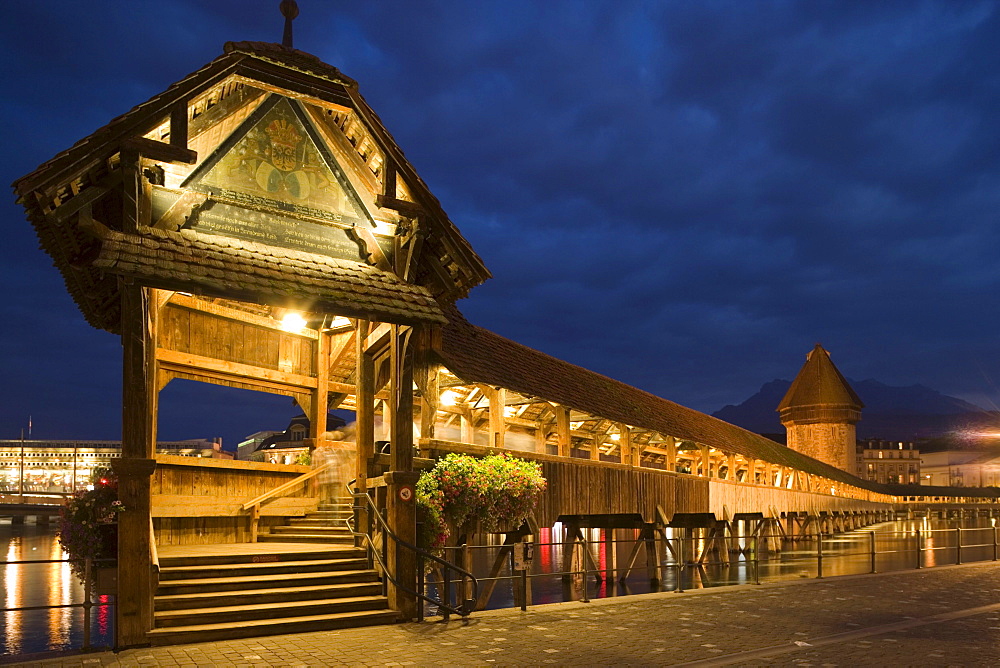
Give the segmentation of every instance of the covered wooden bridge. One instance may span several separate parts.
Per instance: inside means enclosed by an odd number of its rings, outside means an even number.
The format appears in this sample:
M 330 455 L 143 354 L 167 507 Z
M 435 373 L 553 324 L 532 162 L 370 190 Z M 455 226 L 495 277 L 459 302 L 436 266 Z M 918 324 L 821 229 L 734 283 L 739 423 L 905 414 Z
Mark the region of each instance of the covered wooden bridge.
M 118 634 L 122 647 L 202 636 L 163 634 L 196 616 L 195 598 L 208 622 L 245 633 L 270 632 L 254 625 L 277 605 L 304 615 L 305 604 L 261 593 L 252 617 L 248 603 L 234 619 L 208 594 L 185 591 L 181 574 L 204 568 L 247 570 L 243 586 L 266 577 L 306 581 L 306 550 L 291 559 L 271 547 L 238 563 L 219 550 L 176 568 L 160 556 L 185 545 L 252 544 L 298 515 L 343 513 L 320 505 L 316 469 L 155 456 L 158 391 L 177 378 L 291 396 L 311 420 L 316 451 L 347 452 L 360 491 L 381 488 L 386 521 L 402 541 L 415 542 L 414 457 L 509 448 L 541 462 L 550 486 L 536 517 L 545 526 L 559 520 L 578 526 L 700 526 L 749 518 L 805 523 L 807 518 L 838 518 L 842 524 L 865 522 L 891 510 L 903 497 L 734 426 L 519 345 L 465 321 L 454 304 L 491 275 L 347 76 L 312 56 L 284 44 L 228 43 L 222 56 L 63 151 L 14 184 L 19 200 L 88 323 L 121 337 L 123 348 L 123 456 L 115 467 L 120 481 Z M 414 617 L 415 555 L 398 542 L 388 552 L 390 619 Z M 313 621 L 319 628 L 364 622 L 360 609 L 378 603 L 354 581 L 350 606 L 324 599 L 323 606 L 342 611 Z M 356 440 L 348 445 L 326 431 L 325 419 L 332 407 L 356 412 Z M 362 558 L 351 544 L 309 558 L 324 561 Z M 390 442 L 390 455 L 376 454 L 376 441 Z

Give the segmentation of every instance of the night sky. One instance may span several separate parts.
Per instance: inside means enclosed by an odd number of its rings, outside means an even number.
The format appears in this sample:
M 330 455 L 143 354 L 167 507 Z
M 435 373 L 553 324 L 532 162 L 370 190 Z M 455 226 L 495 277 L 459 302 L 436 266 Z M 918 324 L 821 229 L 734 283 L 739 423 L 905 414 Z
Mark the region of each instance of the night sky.
M 294 44 L 349 74 L 495 277 L 458 304 L 471 321 L 530 346 L 707 413 L 750 396 L 767 380 L 793 377 L 816 341 L 824 344 L 845 376 L 897 385 L 920 383 L 991 409 L 1000 404 L 1000 4 L 992 2 L 644 2 L 300 0 Z M 0 117 L 7 151 L 0 178 L 6 184 L 221 54 L 226 40 L 281 41 L 278 0 L 37 1 L 3 3 L 0 25 Z M 2 272 L 5 324 L 0 333 L 4 378 L 0 398 L 0 438 L 17 438 L 31 415 L 36 438 L 119 438 L 121 352 L 117 337 L 87 326 L 11 194 L 0 205 L 5 233 Z M 175 381 L 161 395 L 160 437 L 166 439 L 223 436 L 227 447 L 256 429 L 283 429 L 294 410 L 287 399 Z

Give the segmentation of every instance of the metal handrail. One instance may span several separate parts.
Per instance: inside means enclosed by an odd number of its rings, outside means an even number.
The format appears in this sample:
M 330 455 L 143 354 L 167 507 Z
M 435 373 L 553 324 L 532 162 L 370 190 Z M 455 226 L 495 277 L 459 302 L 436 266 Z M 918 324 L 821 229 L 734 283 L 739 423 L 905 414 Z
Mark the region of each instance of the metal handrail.
M 363 538 L 369 551 L 393 585 L 426 602 L 437 605 L 439 609 L 465 617 L 471 614 L 479 594 L 479 586 L 477 578 L 470 572 L 411 543 L 400 538 L 393 532 L 369 495 L 365 492 L 361 492 L 352 487 L 356 480 L 352 480 L 345 485 L 351 497 L 356 500 L 364 499 L 370 517 L 374 518 L 380 526 L 384 534 L 401 546 L 411 551 L 423 559 L 427 559 L 440 565 L 445 569 L 456 572 L 460 577 L 467 578 L 472 584 L 472 598 L 464 599 L 459 607 L 454 607 L 448 602 L 444 600 L 447 596 L 435 599 L 419 591 L 414 590 L 398 581 L 383 560 L 369 533 L 357 531 L 353 525 L 353 518 L 346 523 L 354 536 Z

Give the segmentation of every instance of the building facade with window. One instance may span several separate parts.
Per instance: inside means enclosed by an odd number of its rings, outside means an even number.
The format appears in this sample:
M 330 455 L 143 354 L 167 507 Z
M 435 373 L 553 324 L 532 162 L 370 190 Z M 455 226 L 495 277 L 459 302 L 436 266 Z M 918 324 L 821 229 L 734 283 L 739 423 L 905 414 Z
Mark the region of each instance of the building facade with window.
M 921 456 L 913 441 L 891 441 L 876 439 L 867 439 L 857 443 L 857 473 L 860 478 L 881 483 L 921 484 Z
M 39 493 L 71 493 L 85 488 L 90 482 L 94 471 L 109 469 L 113 460 L 121 456 L 121 441 L 89 440 L 49 440 L 27 439 L 23 440 L 0 440 L 0 494 Z M 222 450 L 222 438 L 157 442 L 157 453 L 185 456 L 232 459 L 232 454 Z

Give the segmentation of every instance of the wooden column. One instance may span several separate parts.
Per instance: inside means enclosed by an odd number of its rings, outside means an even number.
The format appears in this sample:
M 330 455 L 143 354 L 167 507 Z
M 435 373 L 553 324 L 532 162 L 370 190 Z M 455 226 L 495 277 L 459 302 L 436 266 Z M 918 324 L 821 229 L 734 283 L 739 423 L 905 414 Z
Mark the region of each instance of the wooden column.
M 328 332 L 319 331 L 316 343 L 316 355 L 317 387 L 311 394 L 311 409 L 309 414 L 311 443 L 310 451 L 322 444 L 327 428 L 327 419 L 329 407 L 329 398 L 328 387 L 330 364 L 330 336 Z
M 419 475 L 413 468 L 413 356 L 409 340 L 412 329 L 392 324 L 390 347 L 390 393 L 389 412 L 391 416 L 391 470 L 385 474 L 389 526 L 401 541 L 416 545 L 416 505 L 414 488 Z M 400 584 L 412 590 L 416 590 L 416 554 L 396 542 L 389 548 L 388 567 Z M 389 583 L 389 605 L 400 613 L 400 618 L 406 620 L 416 618 L 418 599 L 403 588 Z
M 600 461 L 600 447 L 605 443 L 605 436 L 600 434 L 594 433 L 592 446 L 590 455 L 590 459 L 594 461 Z
M 638 454 L 633 446 L 631 430 L 625 423 L 618 423 L 619 433 L 619 447 L 621 455 L 621 462 L 633 467 L 638 465 Z
M 669 437 L 669 441 L 666 445 L 667 457 L 667 462 L 666 467 L 668 471 L 677 471 L 677 457 L 676 457 L 678 441 L 677 438 Z
M 421 341 L 421 349 L 417 356 L 417 365 L 416 374 L 419 379 L 418 386 L 421 392 L 421 423 L 420 432 L 421 438 L 435 438 L 436 426 L 440 392 L 440 365 L 432 362 L 430 358 L 430 351 L 422 336 Z
M 559 405 L 554 405 L 553 408 L 556 418 L 556 427 L 558 442 L 558 450 L 557 455 L 565 457 L 570 456 L 571 435 L 570 432 L 570 408 Z
M 496 388 L 486 385 L 480 387 L 486 396 L 489 403 L 489 446 L 500 448 L 505 448 L 506 424 L 505 412 L 506 406 L 506 392 L 505 388 Z
M 358 320 L 356 336 L 356 458 L 355 466 L 356 488 L 359 493 L 367 493 L 367 479 L 370 474 L 370 462 L 374 456 L 375 444 L 374 406 L 375 400 L 375 385 L 374 358 L 367 348 L 367 338 L 370 331 L 370 322 L 365 320 Z M 361 506 L 356 517 L 356 525 L 359 531 L 367 531 L 369 522 L 367 507 Z M 361 538 L 355 540 L 360 544 Z
M 148 288 L 122 282 L 121 287 L 122 302 L 121 337 L 123 349 L 123 388 L 122 457 L 112 463 L 119 480 L 119 497 L 125 509 L 118 517 L 118 592 L 116 610 L 116 647 L 123 648 L 148 644 L 146 633 L 152 628 L 153 615 L 154 574 L 152 556 L 150 477 L 155 468 L 157 399 L 156 370 L 156 303 Z
M 546 445 L 548 429 L 548 424 L 540 422 L 537 422 L 535 430 L 535 452 L 545 454 L 547 453 L 547 449 Z

